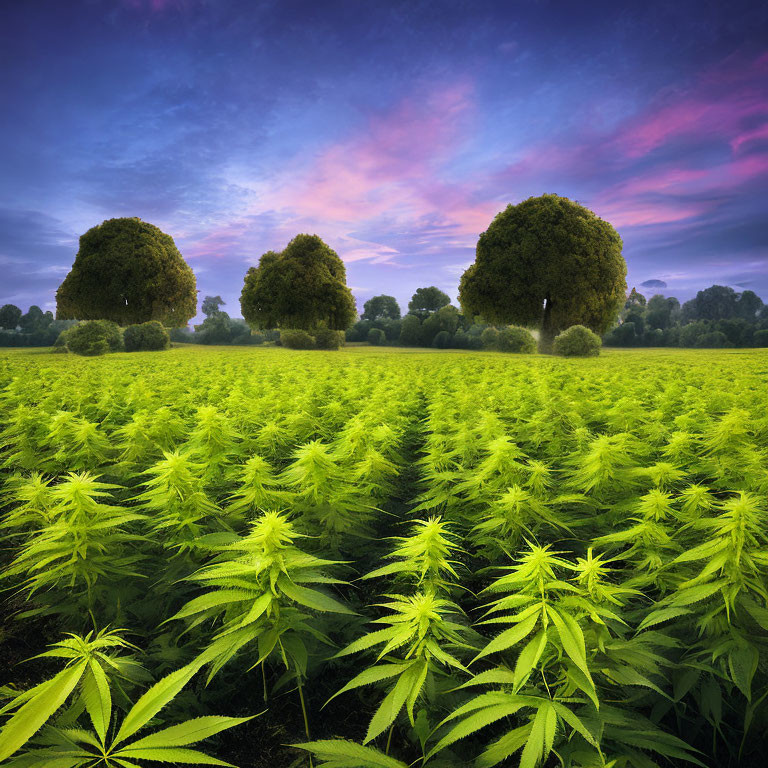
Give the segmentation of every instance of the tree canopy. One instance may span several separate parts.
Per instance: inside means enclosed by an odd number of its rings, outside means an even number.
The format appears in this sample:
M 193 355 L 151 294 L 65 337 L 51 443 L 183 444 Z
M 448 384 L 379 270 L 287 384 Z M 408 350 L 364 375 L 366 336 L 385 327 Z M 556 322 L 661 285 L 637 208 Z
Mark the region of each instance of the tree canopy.
M 114 218 L 93 227 L 80 238 L 79 250 L 71 270 L 57 291 L 57 317 L 61 319 L 109 319 L 121 325 L 135 324 L 157 319 L 170 327 L 183 327 L 196 312 L 197 296 L 195 275 L 178 250 L 172 238 L 158 228 L 138 218 Z
M 34 333 L 43 330 L 49 326 L 54 322 L 53 314 L 49 311 L 44 312 L 38 305 L 31 305 L 27 313 L 23 314 L 19 319 L 18 324 L 22 331 L 28 333 Z
M 448 295 L 435 286 L 431 286 L 417 289 L 408 305 L 409 313 L 416 314 L 427 315 L 437 311 L 450 303 L 450 299 Z
M 219 307 L 224 305 L 227 303 L 218 295 L 216 296 L 205 296 L 202 303 L 201 309 L 202 313 L 208 316 L 212 315 L 220 311 Z
M 22 314 L 21 308 L 11 304 L 5 304 L 0 309 L 0 328 L 11 330 L 15 329 L 19 324 Z
M 499 213 L 479 239 L 475 261 L 461 277 L 459 299 L 465 314 L 482 316 L 486 322 L 541 328 L 540 349 L 548 351 L 557 332 L 576 324 L 581 324 L 600 334 L 607 331 L 625 302 L 626 280 L 626 264 L 622 255 L 622 240 L 612 226 L 581 205 L 554 194 L 547 194 L 540 197 L 532 197 Z
M 401 316 L 401 311 L 398 303 L 394 297 L 386 295 L 381 295 L 373 297 L 364 303 L 364 310 L 361 316 L 363 320 L 375 321 L 385 319 L 398 320 Z
M 298 234 L 282 252 L 269 251 L 261 257 L 258 267 L 251 267 L 246 274 L 240 301 L 243 317 L 251 327 L 268 329 L 278 327 L 308 330 L 323 325 L 334 330 L 344 330 L 354 322 L 357 313 L 354 298 L 346 283 L 345 266 L 337 254 L 318 235 Z

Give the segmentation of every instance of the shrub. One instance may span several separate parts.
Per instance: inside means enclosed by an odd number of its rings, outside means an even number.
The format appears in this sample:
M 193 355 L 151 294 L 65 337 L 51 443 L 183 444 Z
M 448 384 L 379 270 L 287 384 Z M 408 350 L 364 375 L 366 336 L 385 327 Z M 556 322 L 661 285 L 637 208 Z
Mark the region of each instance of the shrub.
M 84 356 L 94 356 L 123 350 L 123 338 L 119 327 L 116 323 L 106 320 L 91 320 L 79 324 L 67 331 L 66 344 L 69 351 Z
M 636 346 L 637 338 L 636 329 L 633 322 L 625 320 L 622 324 L 611 330 L 605 337 L 605 346 L 628 347 Z
M 499 334 L 497 329 L 493 327 L 489 327 L 484 329 L 480 337 L 483 348 L 488 349 L 492 349 L 496 348 Z
M 759 330 L 754 333 L 752 341 L 752 346 L 763 348 L 768 347 L 768 329 L 762 329 L 764 330 Z
M 286 329 L 280 331 L 280 339 L 281 345 L 291 349 L 307 350 L 316 348 L 315 340 L 307 331 L 299 329 Z
M 705 320 L 688 323 L 681 328 L 679 338 L 679 345 L 686 348 L 698 346 L 698 342 L 701 337 L 713 331 L 712 324 Z
M 451 346 L 452 339 L 451 334 L 447 331 L 444 330 L 437 333 L 433 339 L 432 346 L 439 349 L 445 349 Z
M 68 353 L 67 344 L 67 336 L 68 330 L 63 330 L 59 335 L 53 345 L 52 352 L 59 353 Z
M 503 329 L 498 333 L 496 343 L 497 348 L 502 352 L 517 353 L 535 353 L 537 346 L 536 341 L 530 332 L 523 328 L 515 326 L 510 326 Z
M 345 339 L 345 335 L 343 331 L 333 330 L 326 327 L 321 327 L 312 332 L 316 348 L 324 350 L 338 350 L 343 344 Z
M 702 335 L 696 340 L 695 345 L 696 348 L 731 348 L 735 346 L 722 331 L 712 331 Z
M 565 356 L 595 356 L 599 355 L 601 344 L 600 337 L 589 329 L 582 325 L 574 325 L 562 332 L 554 339 L 553 350 L 555 354 Z
M 368 333 L 367 338 L 369 344 L 376 346 L 380 346 L 384 344 L 386 339 L 385 333 L 380 329 L 376 328 L 372 328 Z
M 399 339 L 401 344 L 411 346 L 416 346 L 420 343 L 421 337 L 421 323 L 420 318 L 412 314 L 408 314 L 403 318 L 400 329 L 400 335 Z
M 652 329 L 646 330 L 643 340 L 643 345 L 650 347 L 660 347 L 664 345 L 664 331 L 658 328 L 654 328 Z
M 388 341 L 394 342 L 398 342 L 400 337 L 402 322 L 400 319 L 393 319 L 389 320 L 379 321 L 379 325 L 384 332 Z
M 170 337 L 167 331 L 159 321 L 149 321 L 144 323 L 132 325 L 125 329 L 123 336 L 125 349 L 127 351 L 150 351 L 167 349 L 170 344 Z
M 171 342 L 186 343 L 194 343 L 194 336 L 191 330 L 186 326 L 182 328 L 172 328 L 169 333 Z

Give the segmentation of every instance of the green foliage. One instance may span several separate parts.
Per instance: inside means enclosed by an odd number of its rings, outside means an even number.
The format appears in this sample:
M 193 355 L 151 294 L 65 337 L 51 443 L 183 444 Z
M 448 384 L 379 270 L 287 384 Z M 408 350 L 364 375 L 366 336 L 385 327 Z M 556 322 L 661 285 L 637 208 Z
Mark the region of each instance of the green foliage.
M 280 332 L 280 343 L 287 348 L 304 350 L 316 348 L 315 339 L 307 331 L 299 329 L 282 329 Z
M 115 323 L 105 320 L 90 320 L 79 324 L 66 331 L 65 342 L 69 351 L 82 356 L 96 356 L 112 352 L 122 351 L 123 347 L 123 337 L 119 328 Z
M 400 343 L 406 346 L 417 346 L 420 344 L 422 335 L 421 330 L 421 321 L 419 317 L 413 314 L 409 313 L 403 319 L 400 332 Z
M 96 320 L 105 319 L 125 326 L 156 319 L 173 328 L 185 325 L 196 312 L 197 297 L 195 275 L 180 254 L 172 238 L 156 227 L 138 218 L 114 218 L 94 227 L 80 237 L 80 247 L 71 270 L 57 291 L 57 318 L 65 319 Z
M 66 669 L 47 683 L 23 707 L 30 707 L 21 730 L 15 727 L 13 718 L 0 733 L 0 759 L 11 755 L 24 745 L 67 697 L 79 680 L 84 679 L 82 697 L 92 730 L 64 725 L 46 726 L 30 746 L 8 762 L 8 766 L 48 768 L 113 765 L 126 767 L 158 762 L 195 765 L 206 764 L 227 766 L 231 765 L 188 747 L 204 739 L 252 719 L 212 716 L 191 719 L 136 738 L 132 738 L 154 720 L 163 709 L 170 704 L 199 669 L 197 664 L 188 665 L 166 676 L 145 692 L 127 712 L 119 724 L 113 717 L 110 684 L 98 660 L 87 658 Z M 103 647 L 92 642 L 94 648 Z
M 449 304 L 428 315 L 421 325 L 422 346 L 433 346 L 434 339 L 440 333 L 445 332 L 447 335 L 446 347 L 459 326 L 459 313 L 457 309 Z
M 751 290 L 740 294 L 722 286 L 711 286 L 681 307 L 677 298 L 654 295 L 646 302 L 644 297 L 633 290 L 625 304 L 620 323 L 605 336 L 604 343 L 610 346 L 677 346 L 703 348 L 751 347 L 758 346 L 754 336 L 765 326 L 765 308 L 761 299 Z
M 411 299 L 408 306 L 409 313 L 419 316 L 425 316 L 437 311 L 451 302 L 449 296 L 435 286 L 420 288 L 416 290 Z
M 386 340 L 385 335 L 383 331 L 377 328 L 373 328 L 368 332 L 367 339 L 368 343 L 375 346 L 380 346 L 384 344 Z
M 439 349 L 445 349 L 449 347 L 451 343 L 451 336 L 449 332 L 445 331 L 440 331 L 434 338 L 432 342 L 432 346 Z
M 631 768 L 691 763 L 734 768 L 761 764 L 768 703 L 768 492 L 765 352 L 613 351 L 585 360 L 538 356 L 349 350 L 332 354 L 289 354 L 279 349 L 212 349 L 181 347 L 171 355 L 116 355 L 98 359 L 11 352 L 0 355 L 0 530 L 7 619 L 0 628 L 3 658 L 13 664 L 20 641 L 47 655 L 30 666 L 13 666 L 13 679 L 0 688 L 0 747 L 11 765 L 99 765 L 101 746 L 115 753 L 190 717 L 197 726 L 220 723 L 221 699 L 241 699 L 241 715 L 268 698 L 269 722 L 244 728 L 240 739 L 223 734 L 216 746 L 223 761 L 256 749 L 283 765 L 292 762 L 278 744 L 299 742 L 322 765 L 504 765 Z M 308 731 L 321 717 L 323 738 L 315 743 Z M 168 684 L 142 699 L 154 679 Z M 115 743 L 146 715 L 146 725 Z M 202 666 L 206 677 L 183 689 Z M 152 755 L 180 763 L 179 752 Z M 462 330 L 479 338 L 477 323 Z
M 617 316 L 624 301 L 626 264 L 621 254 L 622 241 L 612 226 L 582 206 L 558 195 L 543 195 L 508 207 L 497 216 L 478 240 L 476 262 L 462 275 L 459 297 L 464 312 L 470 315 L 479 314 L 492 323 L 517 323 L 541 328 L 541 351 L 549 351 L 554 335 L 573 324 L 582 324 L 599 333 L 607 331 Z
M 520 353 L 530 354 L 536 352 L 536 341 L 530 332 L 523 328 L 512 326 L 508 326 L 499 331 L 495 341 L 496 348 L 501 352 Z
M 18 694 L 0 710 L 0 715 L 12 713 L 0 731 L 0 762 L 12 755 L 28 742 L 61 707 L 71 696 L 70 714 L 59 718 L 70 720 L 85 709 L 102 744 L 108 730 L 112 707 L 112 689 L 120 679 L 129 680 L 142 670 L 129 656 L 115 655 L 113 649 L 136 650 L 135 646 L 127 642 L 116 631 L 103 631 L 95 634 L 91 632 L 84 636 L 71 634 L 64 640 L 53 645 L 51 650 L 40 654 L 37 658 L 66 658 L 66 668 L 52 678 Z
M 587 328 L 581 325 L 574 325 L 557 335 L 553 344 L 553 352 L 558 355 L 571 357 L 575 356 L 586 357 L 599 355 L 601 344 L 600 337 Z
M 167 331 L 161 323 L 157 321 L 151 321 L 137 325 L 133 325 L 126 328 L 123 334 L 124 343 L 126 351 L 150 351 L 167 349 L 170 345 L 170 337 Z
M 295 747 L 312 753 L 321 761 L 318 765 L 324 768 L 408 768 L 407 764 L 388 756 L 376 749 L 340 739 L 330 739 L 294 745 Z
M 342 331 L 338 330 L 333 330 L 322 326 L 317 328 L 313 329 L 312 334 L 314 338 L 316 348 L 323 350 L 336 350 L 340 349 L 344 341 L 344 335 Z
M 5 304 L 0 309 L 0 328 L 12 330 L 16 328 L 19 324 L 22 316 L 22 312 L 20 308 L 11 304 Z
M 291 328 L 309 330 L 321 324 L 333 330 L 343 330 L 352 324 L 356 315 L 354 298 L 346 284 L 346 271 L 342 261 L 335 252 L 316 235 L 300 234 L 295 237 L 282 252 L 269 251 L 262 256 L 258 267 L 251 267 L 247 272 L 241 296 L 241 308 L 244 319 L 254 328 Z
M 362 320 L 377 321 L 375 320 L 390 319 L 395 320 L 401 318 L 401 310 L 395 298 L 387 295 L 380 295 L 373 297 L 365 302 L 363 314 L 361 316 Z
M 325 585 L 344 583 L 327 575 L 327 570 L 337 562 L 315 557 L 298 549 L 293 542 L 300 536 L 285 516 L 275 512 L 265 512 L 252 526 L 247 535 L 212 549 L 217 555 L 212 563 L 199 570 L 188 579 L 207 588 L 206 592 L 187 603 L 172 619 L 188 619 L 195 626 L 224 614 L 221 626 L 199 659 L 200 663 L 212 663 L 209 678 L 246 646 L 256 643 L 253 667 L 274 659 L 300 680 L 306 676 L 307 640 L 329 644 L 328 639 L 311 624 L 312 612 L 352 613 L 349 609 L 324 591 Z
M 496 349 L 497 347 L 499 336 L 499 332 L 497 328 L 491 326 L 486 328 L 482 331 L 481 338 L 482 344 L 485 349 Z
M 732 347 L 733 345 L 722 331 L 712 331 L 703 334 L 697 339 L 694 346 L 698 348 L 723 348 Z
M 2 574 L 3 579 L 9 579 L 31 599 L 41 593 L 68 594 L 68 599 L 58 607 L 54 599 L 48 611 L 62 611 L 68 609 L 74 613 L 74 619 L 87 617 L 94 609 L 109 610 L 112 591 L 119 581 L 139 577 L 135 567 L 142 557 L 133 546 L 142 538 L 126 530 L 126 526 L 141 519 L 141 515 L 118 505 L 104 503 L 118 486 L 97 481 L 97 477 L 88 473 L 72 473 L 46 493 L 45 524 L 30 534 L 9 567 Z M 95 430 L 89 430 L 90 443 L 81 448 L 84 453 L 99 445 L 93 441 Z M 78 617 L 79 611 L 86 611 L 85 615 Z

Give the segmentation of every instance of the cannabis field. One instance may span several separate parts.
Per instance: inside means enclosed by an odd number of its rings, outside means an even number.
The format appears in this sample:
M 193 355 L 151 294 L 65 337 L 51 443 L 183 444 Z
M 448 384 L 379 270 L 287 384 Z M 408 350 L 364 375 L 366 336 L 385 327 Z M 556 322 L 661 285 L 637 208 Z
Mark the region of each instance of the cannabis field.
M 11 351 L 0 356 L 0 566 L 0 762 L 21 767 L 140 766 L 156 762 L 250 766 L 524 766 L 645 768 L 658 765 L 763 766 L 768 718 L 768 356 L 765 351 L 615 351 L 591 360 L 360 348 L 334 353 L 192 347 L 160 353 L 116 354 L 100 360 Z

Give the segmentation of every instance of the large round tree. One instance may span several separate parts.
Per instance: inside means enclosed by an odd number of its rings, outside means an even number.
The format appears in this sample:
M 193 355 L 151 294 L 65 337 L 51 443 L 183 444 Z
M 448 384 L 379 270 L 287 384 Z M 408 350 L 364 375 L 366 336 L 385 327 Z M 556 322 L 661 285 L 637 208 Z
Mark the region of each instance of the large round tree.
M 460 285 L 459 300 L 466 315 L 480 315 L 487 323 L 512 324 L 540 328 L 540 351 L 549 352 L 555 335 L 571 325 L 581 324 L 601 334 L 609 329 L 625 300 L 626 282 L 626 264 L 622 255 L 622 240 L 612 226 L 581 205 L 554 194 L 546 194 L 509 206 L 495 217 L 488 229 L 480 236 L 476 251 L 476 261 L 463 274 Z
M 183 327 L 196 313 L 197 295 L 195 275 L 178 250 L 172 238 L 153 225 L 136 218 L 114 218 L 92 228 L 80 238 L 79 250 L 71 270 L 57 291 L 57 318 L 62 319 L 108 319 L 123 326 L 157 320 L 170 327 Z
M 322 325 L 333 330 L 345 330 L 356 318 L 355 300 L 346 284 L 346 273 L 344 264 L 337 254 L 317 235 L 299 234 L 280 252 L 269 251 L 261 257 L 258 267 L 251 267 L 246 274 L 240 300 L 243 317 L 252 328 L 270 329 L 274 328 L 310 330 Z

